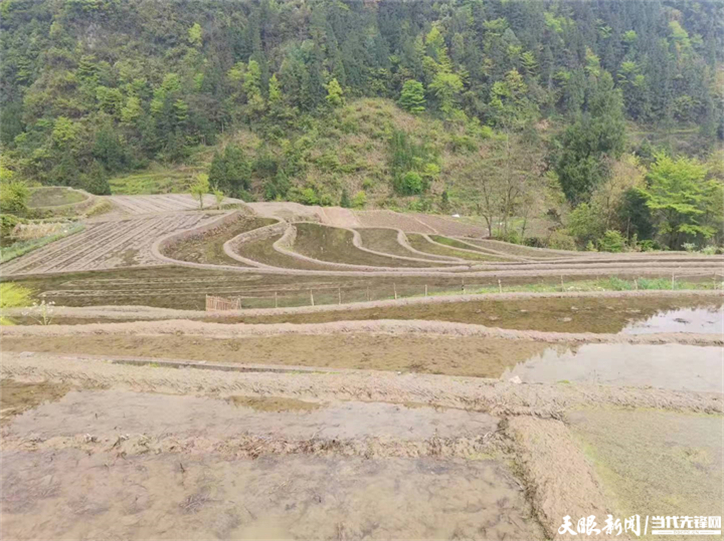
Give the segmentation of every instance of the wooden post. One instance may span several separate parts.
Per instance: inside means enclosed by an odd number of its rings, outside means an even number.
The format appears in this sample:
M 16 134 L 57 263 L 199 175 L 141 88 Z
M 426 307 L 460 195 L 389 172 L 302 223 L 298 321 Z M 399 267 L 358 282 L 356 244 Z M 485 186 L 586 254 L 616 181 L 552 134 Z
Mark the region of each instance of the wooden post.
M 638 281 L 636 277 L 634 280 L 635 291 L 636 290 L 638 290 Z
M 498 279 L 499 291 L 502 295 L 503 292 L 502 287 L 502 283 L 500 279 Z
M 428 286 L 429 285 L 425 284 L 425 297 L 429 296 L 428 295 Z
M 338 286 L 338 304 L 341 305 L 342 303 L 341 290 L 341 286 Z
M 396 284 L 394 282 L 393 284 L 394 298 L 396 301 L 398 297 L 397 296 Z
M 563 276 L 562 274 L 560 277 L 560 283 L 561 291 L 564 291 L 564 287 Z
M 370 292 L 369 287 L 368 285 L 366 289 L 367 300 L 369 303 L 370 299 Z
M 278 296 L 276 290 L 274 293 L 275 308 L 278 308 Z
M 672 290 L 675 289 L 675 273 L 672 273 L 671 284 L 671 288 Z
M 313 306 L 315 305 L 314 301 L 313 290 L 310 289 L 310 298 L 311 306 Z

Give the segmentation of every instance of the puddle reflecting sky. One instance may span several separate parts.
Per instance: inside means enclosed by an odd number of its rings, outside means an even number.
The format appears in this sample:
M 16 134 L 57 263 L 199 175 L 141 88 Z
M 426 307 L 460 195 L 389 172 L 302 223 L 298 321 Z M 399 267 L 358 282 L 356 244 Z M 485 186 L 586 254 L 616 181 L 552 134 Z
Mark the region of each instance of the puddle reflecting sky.
M 706 308 L 686 308 L 660 312 L 644 320 L 629 323 L 619 334 L 640 334 L 676 332 L 691 333 L 724 334 L 724 306 L 717 308 L 710 307 Z
M 685 390 L 707 392 L 724 392 L 723 381 L 724 349 L 719 347 L 704 347 L 674 344 L 652 345 L 612 344 L 588 344 L 567 351 L 551 348 L 506 371 L 500 378 L 504 380 L 517 376 L 525 383 L 554 383 L 564 381 L 575 383 L 593 383 L 620 386 L 647 386 L 677 390 Z

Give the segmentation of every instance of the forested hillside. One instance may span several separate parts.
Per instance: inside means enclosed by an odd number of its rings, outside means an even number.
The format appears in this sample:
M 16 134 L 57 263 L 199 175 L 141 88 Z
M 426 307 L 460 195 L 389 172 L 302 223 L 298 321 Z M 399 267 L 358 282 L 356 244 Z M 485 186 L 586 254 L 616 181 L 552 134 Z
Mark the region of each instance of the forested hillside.
M 2 19 L 0 107 L 4 176 L 46 183 L 79 186 L 96 193 L 108 193 L 109 180 L 155 164 L 197 164 L 226 194 L 251 199 L 290 199 L 313 204 L 382 205 L 477 214 L 489 224 L 492 234 L 523 234 L 528 214 L 545 214 L 571 230 L 558 236 L 586 245 L 617 229 L 626 237 L 651 238 L 656 222 L 652 181 L 654 168 L 696 168 L 695 197 L 709 202 L 682 226 L 677 219 L 665 226 L 679 232 L 672 245 L 713 238 L 719 231 L 714 202 L 722 183 L 712 153 L 724 137 L 721 55 L 724 48 L 722 2 L 632 0 L 597 2 L 462 0 L 420 1 L 216 1 L 160 2 L 156 0 L 5 0 L 0 7 Z M 576 232 L 564 218 L 572 208 L 581 228 L 595 222 L 595 231 Z

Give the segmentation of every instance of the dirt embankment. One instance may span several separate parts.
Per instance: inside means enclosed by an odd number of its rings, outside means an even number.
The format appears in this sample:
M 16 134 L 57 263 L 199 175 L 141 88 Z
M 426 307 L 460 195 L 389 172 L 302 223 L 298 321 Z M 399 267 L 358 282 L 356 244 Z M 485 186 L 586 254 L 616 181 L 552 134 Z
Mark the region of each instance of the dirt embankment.
M 594 516 L 603 517 L 610 513 L 601 483 L 572 439 L 568 429 L 561 421 L 537 419 L 533 417 L 514 417 L 503 422 L 504 431 L 510 439 L 510 448 L 520 474 L 527 488 L 528 496 L 541 523 L 544 527 L 548 539 L 577 539 L 571 534 L 559 534 L 558 527 L 562 524 L 564 516 L 569 516 L 574 526 L 580 517 Z
M 343 321 L 315 324 L 227 324 L 182 320 L 167 320 L 166 321 L 115 323 L 94 323 L 83 325 L 11 326 L 0 329 L 0 337 L 35 337 L 86 336 L 90 335 L 167 336 L 182 335 L 221 339 L 259 336 L 302 335 L 386 334 L 399 336 L 428 335 L 467 337 L 482 337 L 512 340 L 531 340 L 544 343 L 614 343 L 653 344 L 676 343 L 692 345 L 724 345 L 724 337 L 716 334 L 692 334 L 672 333 L 648 334 L 558 333 L 533 331 L 510 330 L 458 323 L 434 321 L 408 320 Z

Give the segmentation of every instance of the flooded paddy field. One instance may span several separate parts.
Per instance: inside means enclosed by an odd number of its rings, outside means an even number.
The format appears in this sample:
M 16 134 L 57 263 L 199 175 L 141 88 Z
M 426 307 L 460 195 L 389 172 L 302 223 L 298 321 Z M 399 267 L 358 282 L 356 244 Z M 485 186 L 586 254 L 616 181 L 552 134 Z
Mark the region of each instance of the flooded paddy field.
M 674 344 L 649 345 L 637 344 L 586 344 L 569 349 L 559 347 L 546 349 L 542 354 L 537 354 L 505 371 L 503 378 L 519 377 L 523 382 L 532 383 L 591 383 L 618 386 L 649 386 L 669 389 L 724 393 L 724 352 L 721 347 L 708 347 Z
M 414 372 L 495 378 L 499 377 L 508 369 L 546 351 L 551 345 L 531 341 L 516 341 L 477 337 L 393 336 L 382 334 L 266 336 L 230 339 L 196 336 L 128 336 L 127 335 L 85 336 L 3 337 L 4 351 L 58 353 L 80 353 L 94 355 L 142 357 L 160 359 L 180 359 L 220 363 L 255 365 L 308 366 L 315 367 Z
M 46 538 L 186 538 L 191 537 L 308 539 L 313 538 L 384 539 L 410 536 L 424 538 L 542 539 L 544 535 L 521 485 L 498 450 L 484 441 L 496 430 L 499 419 L 484 413 L 376 403 L 317 403 L 319 408 L 260 411 L 227 399 L 112 391 L 72 391 L 58 402 L 47 403 L 14 418 L 3 431 L 3 529 L 13 539 Z

